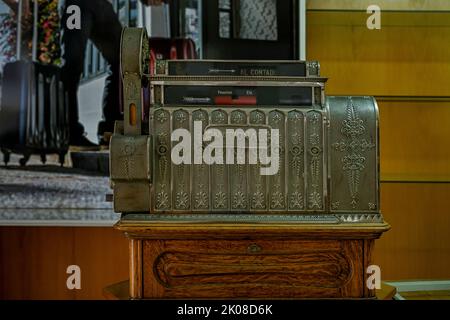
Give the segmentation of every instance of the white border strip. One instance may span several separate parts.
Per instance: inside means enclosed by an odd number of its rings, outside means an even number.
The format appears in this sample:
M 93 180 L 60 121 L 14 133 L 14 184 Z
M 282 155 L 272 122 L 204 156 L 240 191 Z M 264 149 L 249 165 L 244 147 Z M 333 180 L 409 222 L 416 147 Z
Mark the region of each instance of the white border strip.
M 298 38 L 299 44 L 299 59 L 303 61 L 306 61 L 306 0 L 299 0 L 299 40 Z
M 406 281 L 388 282 L 384 282 L 387 284 L 396 287 L 398 293 L 404 292 L 427 291 L 450 290 L 450 280 L 426 280 L 422 281 L 418 280 L 419 281 Z
M 112 227 L 119 219 L 115 220 L 0 220 L 0 227 L 8 226 L 33 227 Z

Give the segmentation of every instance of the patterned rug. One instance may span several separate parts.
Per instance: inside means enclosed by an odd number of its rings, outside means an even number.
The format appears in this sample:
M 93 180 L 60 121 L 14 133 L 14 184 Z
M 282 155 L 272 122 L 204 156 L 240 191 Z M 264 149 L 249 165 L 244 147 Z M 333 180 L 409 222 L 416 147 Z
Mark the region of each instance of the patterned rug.
M 112 202 L 106 202 L 106 194 L 112 193 L 109 184 L 109 178 L 86 171 L 57 165 L 57 159 L 48 161 L 46 165 L 41 165 L 39 159 L 30 159 L 29 165 L 22 167 L 18 166 L 15 157 L 7 167 L 0 165 L 0 220 L 44 220 L 48 219 L 53 220 L 115 220 L 120 216 L 112 211 Z
M 30 166 L 25 168 L 13 167 L 0 167 L 0 208 L 13 208 L 54 209 L 58 208 L 71 209 L 109 209 L 113 206 L 105 200 L 105 195 L 112 192 L 109 186 L 109 179 L 106 177 L 91 175 L 84 175 L 78 171 L 72 169 L 53 166 Z

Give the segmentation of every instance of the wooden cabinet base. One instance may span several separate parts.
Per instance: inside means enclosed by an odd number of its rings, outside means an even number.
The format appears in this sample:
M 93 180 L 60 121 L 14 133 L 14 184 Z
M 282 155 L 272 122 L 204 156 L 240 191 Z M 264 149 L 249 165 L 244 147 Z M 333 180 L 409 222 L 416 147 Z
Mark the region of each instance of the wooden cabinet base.
M 370 290 L 366 285 L 368 275 L 365 270 L 371 263 L 372 248 L 376 239 L 390 227 L 386 224 L 335 225 L 281 224 L 253 224 L 159 223 L 121 221 L 115 226 L 129 237 L 130 251 L 130 297 L 135 299 L 146 298 L 225 298 L 229 299 L 256 298 L 375 298 L 375 290 Z
M 103 289 L 103 296 L 108 300 L 130 300 L 129 289 L 129 281 L 127 280 L 112 284 L 108 286 Z M 381 288 L 376 290 L 376 299 L 381 300 L 393 300 L 397 292 L 396 288 L 383 282 L 381 284 Z

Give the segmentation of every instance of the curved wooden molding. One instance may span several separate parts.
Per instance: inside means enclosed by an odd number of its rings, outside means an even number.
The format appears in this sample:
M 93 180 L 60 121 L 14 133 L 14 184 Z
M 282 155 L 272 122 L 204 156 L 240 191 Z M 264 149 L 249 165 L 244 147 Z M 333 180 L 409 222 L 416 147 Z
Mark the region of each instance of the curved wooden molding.
M 166 288 L 201 286 L 205 288 L 209 286 L 232 286 L 242 284 L 262 285 L 280 287 L 284 286 L 295 287 L 341 288 L 350 280 L 353 270 L 352 263 L 342 253 L 330 251 L 282 254 L 210 254 L 206 253 L 166 251 L 159 255 L 154 263 L 155 278 Z

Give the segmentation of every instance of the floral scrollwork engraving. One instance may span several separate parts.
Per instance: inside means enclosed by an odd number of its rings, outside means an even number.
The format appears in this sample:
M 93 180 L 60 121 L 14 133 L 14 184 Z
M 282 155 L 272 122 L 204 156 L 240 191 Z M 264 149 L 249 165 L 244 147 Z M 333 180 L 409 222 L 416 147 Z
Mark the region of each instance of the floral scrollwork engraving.
M 238 190 L 233 196 L 233 200 L 232 207 L 235 209 L 244 209 L 246 206 L 246 196 L 244 192 L 241 191 L 243 190 Z
M 290 208 L 293 209 L 302 209 L 303 207 L 303 202 L 304 202 L 302 193 L 297 191 L 294 191 L 290 196 Z
M 308 196 L 308 208 L 312 210 L 319 210 L 323 208 L 322 201 L 322 196 L 320 191 L 320 178 L 322 170 L 321 160 L 322 161 L 323 152 L 321 144 L 321 136 L 319 133 L 321 128 L 320 123 L 322 119 L 320 112 L 311 112 L 308 117 L 308 121 L 310 125 L 311 131 L 309 138 L 309 147 L 308 151 L 310 155 L 309 167 L 311 178 L 311 191 Z
M 157 194 L 156 201 L 156 208 L 159 209 L 163 209 L 168 207 L 168 203 L 169 199 L 168 194 L 163 190 Z
M 337 151 L 343 152 L 347 152 L 342 158 L 342 168 L 347 177 L 350 195 L 351 199 L 350 204 L 355 209 L 359 202 L 359 192 L 361 172 L 365 169 L 366 158 L 364 157 L 363 152 L 375 148 L 375 144 L 364 139 L 360 139 L 360 135 L 364 135 L 366 129 L 364 125 L 364 121 L 359 116 L 358 108 L 350 98 L 347 105 L 346 112 L 346 117 L 342 122 L 341 132 L 346 139 L 333 143 L 332 147 Z
M 225 112 L 225 111 L 219 109 L 212 112 L 212 119 L 213 123 L 218 124 L 225 124 L 227 121 L 227 115 Z
M 184 190 L 180 190 L 182 191 L 177 192 L 175 202 L 175 207 L 178 209 L 187 209 L 189 206 L 189 196 Z
M 222 191 L 218 191 L 215 195 L 214 200 L 214 208 L 217 209 L 225 209 L 226 207 L 227 198 L 226 194 Z
M 167 209 L 169 205 L 169 196 L 167 190 L 167 186 L 166 182 L 169 163 L 167 155 L 169 149 L 168 146 L 168 137 L 166 133 L 159 133 L 157 137 L 157 153 L 159 157 L 158 159 L 159 185 L 160 190 L 156 197 L 156 209 Z

